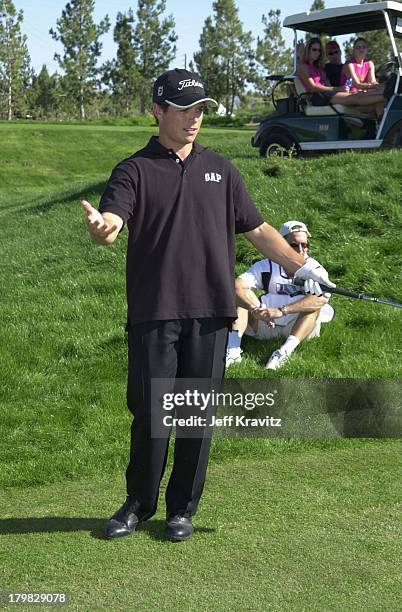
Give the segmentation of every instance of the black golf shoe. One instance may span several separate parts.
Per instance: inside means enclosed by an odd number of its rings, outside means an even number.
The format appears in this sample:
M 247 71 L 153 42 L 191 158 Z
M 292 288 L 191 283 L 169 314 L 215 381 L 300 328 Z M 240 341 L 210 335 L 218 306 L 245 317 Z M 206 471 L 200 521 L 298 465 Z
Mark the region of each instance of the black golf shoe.
M 190 538 L 194 530 L 192 523 L 191 518 L 185 517 L 181 515 L 169 515 L 166 521 L 165 528 L 165 533 L 168 539 L 172 541 L 184 541 Z
M 147 519 L 143 516 L 139 516 L 138 511 L 139 503 L 128 496 L 126 500 L 116 513 L 110 518 L 106 525 L 105 532 L 105 536 L 110 539 L 122 537 L 129 535 L 135 530 L 140 522 Z

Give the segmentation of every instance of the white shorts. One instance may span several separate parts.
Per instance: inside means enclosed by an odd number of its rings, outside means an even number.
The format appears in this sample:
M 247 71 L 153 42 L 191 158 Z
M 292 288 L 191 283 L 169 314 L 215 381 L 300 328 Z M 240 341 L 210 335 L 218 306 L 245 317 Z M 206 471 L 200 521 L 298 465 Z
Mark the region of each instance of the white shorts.
M 254 331 L 250 324 L 246 327 L 245 334 L 260 340 L 274 340 L 282 338 L 287 338 L 291 333 L 297 319 L 298 318 L 290 321 L 287 325 L 281 326 L 277 324 L 273 328 L 268 326 L 264 321 L 258 320 L 257 332 Z M 335 311 L 331 305 L 327 304 L 321 309 L 314 328 L 311 332 L 305 339 L 311 339 L 320 336 L 321 325 L 322 323 L 331 321 L 335 315 Z

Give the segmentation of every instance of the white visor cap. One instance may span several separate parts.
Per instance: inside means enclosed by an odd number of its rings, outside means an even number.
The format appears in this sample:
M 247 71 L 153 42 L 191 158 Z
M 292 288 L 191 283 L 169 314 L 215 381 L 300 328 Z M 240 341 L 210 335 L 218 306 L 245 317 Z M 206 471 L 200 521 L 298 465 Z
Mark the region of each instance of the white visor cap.
M 279 230 L 279 233 L 284 237 L 289 234 L 292 233 L 300 231 L 304 232 L 308 235 L 307 236 L 311 237 L 311 235 L 307 227 L 303 222 L 295 221 L 289 221 L 282 224 Z

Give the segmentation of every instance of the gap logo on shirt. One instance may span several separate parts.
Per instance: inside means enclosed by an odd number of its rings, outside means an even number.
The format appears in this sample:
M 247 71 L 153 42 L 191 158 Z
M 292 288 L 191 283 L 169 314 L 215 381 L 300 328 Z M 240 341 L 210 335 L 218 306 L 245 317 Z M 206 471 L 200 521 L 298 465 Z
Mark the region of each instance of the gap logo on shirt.
M 205 173 L 205 180 L 206 182 L 210 182 L 210 181 L 219 183 L 221 181 L 222 177 L 220 174 L 213 172 L 209 172 L 211 173 Z

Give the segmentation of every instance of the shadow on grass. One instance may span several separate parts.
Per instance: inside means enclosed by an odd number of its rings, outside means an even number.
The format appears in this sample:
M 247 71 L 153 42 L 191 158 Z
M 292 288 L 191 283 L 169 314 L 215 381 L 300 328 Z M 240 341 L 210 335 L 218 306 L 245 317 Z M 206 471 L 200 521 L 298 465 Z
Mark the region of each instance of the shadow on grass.
M 143 523 L 142 522 L 138 528 L 138 531 L 143 531 L 147 533 L 150 537 L 152 539 L 159 541 L 166 541 L 166 537 L 164 533 L 165 527 L 165 521 L 161 520 L 150 520 Z M 194 534 L 201 533 L 212 533 L 216 530 L 212 528 L 202 527 L 198 527 L 194 526 Z
M 0 535 L 44 533 L 61 533 L 85 531 L 89 531 L 92 538 L 106 540 L 104 533 L 107 518 L 81 518 L 59 517 L 28 517 L 26 518 L 13 518 L 0 520 Z M 151 539 L 159 541 L 166 541 L 164 533 L 165 520 L 151 520 L 140 524 L 137 531 L 143 531 L 147 533 Z M 216 529 L 203 527 L 194 527 L 194 533 L 212 533 Z
M 12 210 L 13 213 L 23 211 L 21 210 L 34 206 L 32 205 L 37 205 L 43 200 L 43 196 L 39 196 L 35 198 L 31 198 L 29 202 L 21 205 L 19 197 L 17 205 L 13 203 L 6 205 L 2 204 L 1 193 L 0 195 L 0 214 L 8 213 L 6 211 Z
M 38 203 L 32 205 L 32 202 L 22 204 L 6 206 L 2 206 L 0 212 L 2 213 L 7 212 L 8 207 L 13 214 L 17 212 L 23 215 L 30 215 L 33 213 L 45 213 L 52 209 L 55 206 L 62 204 L 75 204 L 82 199 L 88 199 L 87 193 L 97 196 L 101 196 L 106 186 L 106 181 L 102 181 L 102 182 L 89 185 L 85 185 L 81 188 L 72 192 L 64 192 L 64 195 L 59 195 L 49 196 L 48 194 L 35 198 Z
M 103 181 L 89 185 L 85 185 L 79 190 L 59 196 L 51 197 L 45 195 L 41 203 L 31 206 L 24 206 L 20 208 L 18 212 L 22 214 L 43 213 L 47 212 L 57 205 L 66 205 L 79 202 L 82 199 L 87 199 L 87 193 L 95 194 L 97 196 L 101 196 L 106 186 L 106 181 Z
M 0 519 L 0 535 L 21 534 L 44 533 L 70 532 L 79 531 L 90 531 L 92 536 L 96 537 L 103 533 L 106 520 L 105 518 L 81 518 L 59 517 L 29 517 L 25 518 L 20 518 Z

